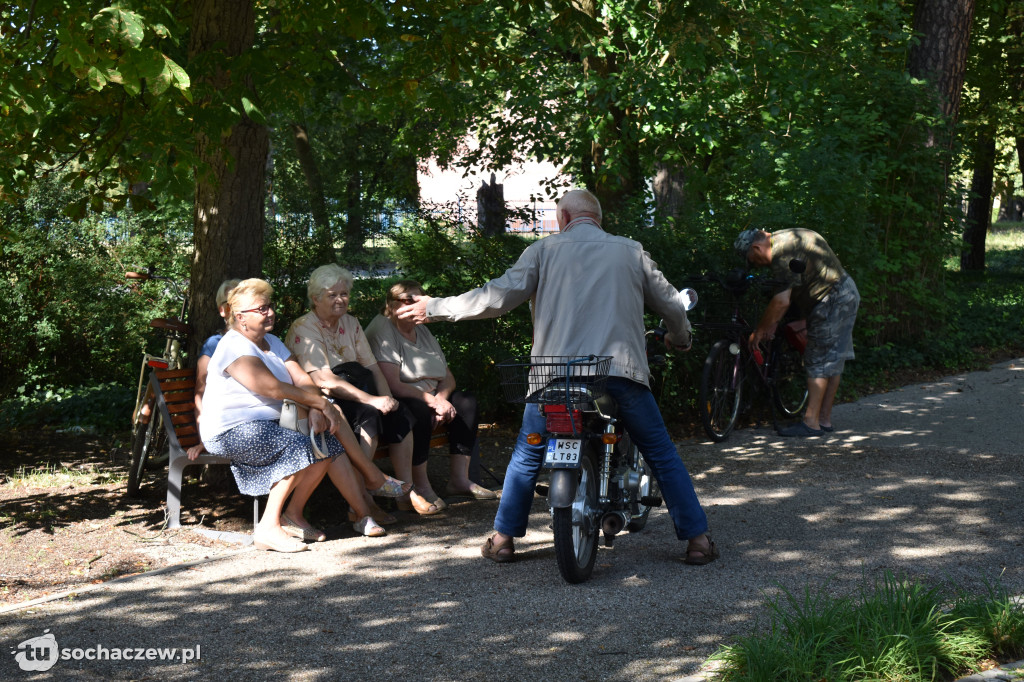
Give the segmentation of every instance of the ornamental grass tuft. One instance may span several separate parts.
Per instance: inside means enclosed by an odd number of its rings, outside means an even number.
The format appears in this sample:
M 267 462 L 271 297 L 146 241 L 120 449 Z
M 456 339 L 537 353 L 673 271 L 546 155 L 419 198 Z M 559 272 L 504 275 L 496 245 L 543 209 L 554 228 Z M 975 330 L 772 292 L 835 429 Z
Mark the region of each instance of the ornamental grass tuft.
M 767 601 L 769 616 L 767 631 L 740 638 L 735 644 L 721 648 L 712 658 L 720 663 L 717 680 L 755 682 L 803 682 L 807 680 L 850 681 L 918 682 L 949 679 L 977 668 L 980 663 L 991 658 L 1008 659 L 1024 653 L 1024 605 L 1010 597 L 1000 584 L 988 584 L 987 594 L 974 595 L 959 591 L 950 601 L 938 587 L 928 587 L 887 571 L 883 577 L 862 588 L 858 598 L 829 596 L 827 585 L 816 591 L 807 588 L 799 595 L 787 591 Z

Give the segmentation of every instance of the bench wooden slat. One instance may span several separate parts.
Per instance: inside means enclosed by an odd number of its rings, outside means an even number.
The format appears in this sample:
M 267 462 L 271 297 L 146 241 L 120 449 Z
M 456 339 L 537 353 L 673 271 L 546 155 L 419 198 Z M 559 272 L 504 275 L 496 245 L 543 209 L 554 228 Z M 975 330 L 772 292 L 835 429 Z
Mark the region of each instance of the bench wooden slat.
M 158 379 L 162 382 L 167 379 L 180 379 L 191 380 L 194 384 L 195 376 L 195 370 L 192 368 L 185 368 L 187 369 L 173 370 L 155 370 L 155 373 Z
M 172 403 L 168 402 L 167 404 L 168 410 L 172 415 L 194 413 L 195 406 L 194 401 L 190 401 L 186 402 L 182 401 L 183 402 Z

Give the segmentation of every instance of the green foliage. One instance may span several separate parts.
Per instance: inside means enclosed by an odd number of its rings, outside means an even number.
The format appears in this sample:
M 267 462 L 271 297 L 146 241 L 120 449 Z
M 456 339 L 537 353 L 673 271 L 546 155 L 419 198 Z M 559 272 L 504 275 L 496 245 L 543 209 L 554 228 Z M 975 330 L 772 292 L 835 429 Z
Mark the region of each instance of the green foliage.
M 74 388 L 47 387 L 37 384 L 28 389 L 23 385 L 10 397 L 0 401 L 0 429 L 31 428 L 83 429 L 87 431 L 111 432 L 127 430 L 130 426 L 130 419 L 135 399 L 135 392 L 125 383 L 110 383 Z
M 801 681 L 821 678 L 837 682 L 867 680 L 926 681 L 968 671 L 990 655 L 1018 655 L 1021 645 L 1024 610 L 997 584 L 982 596 L 958 592 L 952 610 L 942 610 L 947 600 L 942 591 L 887 572 L 882 578 L 862 588 L 859 600 L 829 595 L 825 587 L 816 592 L 807 587 L 801 596 L 784 590 L 781 596 L 768 598 L 769 620 L 767 631 L 741 638 L 733 645 L 724 647 L 714 656 L 724 664 L 717 673 L 725 681 Z
M 38 182 L 31 197 L 17 203 L 0 205 L 0 218 L 9 234 L 0 244 L 0 271 L 4 272 L 0 303 L 0 397 L 29 384 L 64 387 L 87 383 L 129 380 L 150 331 L 145 327 L 153 316 L 167 317 L 179 313 L 158 285 L 128 286 L 123 273 L 155 266 L 159 271 L 182 279 L 186 255 L 173 247 L 184 233 L 175 227 L 173 214 L 151 214 L 142 219 L 126 210 L 121 215 L 74 223 L 60 212 L 66 194 L 57 182 Z
M 4 26 L 0 63 L 4 78 L 0 107 L 5 122 L 0 135 L 0 198 L 8 200 L 28 194 L 31 183 L 39 176 L 52 176 L 74 190 L 81 190 L 91 178 L 93 191 L 62 206 L 68 215 L 81 218 L 87 210 L 120 209 L 129 203 L 136 209 L 151 205 L 153 196 L 127 191 L 134 183 L 146 182 L 164 200 L 185 195 L 190 185 L 190 145 L 186 143 L 193 123 L 184 113 L 190 98 L 191 79 L 184 69 L 187 41 L 181 42 L 188 19 L 178 14 L 183 6 L 151 0 L 111 3 L 92 0 L 42 0 L 31 3 L 7 3 L 0 10 L 0 19 Z

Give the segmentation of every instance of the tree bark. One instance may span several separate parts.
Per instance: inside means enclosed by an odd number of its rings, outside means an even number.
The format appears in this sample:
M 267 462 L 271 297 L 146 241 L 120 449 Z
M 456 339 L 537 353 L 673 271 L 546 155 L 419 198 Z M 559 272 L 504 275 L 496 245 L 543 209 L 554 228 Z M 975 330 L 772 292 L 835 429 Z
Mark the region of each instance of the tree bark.
M 224 279 L 260 276 L 262 263 L 265 199 L 265 173 L 269 144 L 268 129 L 243 114 L 226 133 L 212 124 L 198 124 L 196 132 L 196 152 L 203 166 L 197 172 L 194 212 L 194 250 L 191 267 L 189 320 L 195 330 L 189 344 L 190 357 L 195 358 L 203 340 L 223 326 L 215 305 L 215 291 Z M 198 92 L 227 92 L 243 86 L 251 91 L 251 84 L 244 74 L 231 69 L 232 60 L 252 48 L 255 36 L 255 12 L 253 0 L 196 0 L 189 49 L 190 63 L 201 57 L 217 65 L 208 72 L 194 75 L 193 80 Z M 204 107 L 210 104 L 209 97 L 196 101 L 197 121 Z
M 359 255 L 365 253 L 365 246 L 364 210 L 362 195 L 362 179 L 358 168 L 352 168 L 350 172 L 349 179 L 346 186 L 347 212 L 347 220 L 345 230 L 345 243 L 343 249 L 347 255 Z
M 982 131 L 978 136 L 974 151 L 974 169 L 971 186 L 971 196 L 969 200 L 964 237 L 965 244 L 961 256 L 961 270 L 980 272 L 985 269 L 985 242 L 991 222 L 994 171 L 996 158 L 996 141 L 988 132 Z
M 972 24 L 975 10 L 975 0 L 918 0 L 914 8 L 913 29 L 920 37 L 920 41 L 911 49 L 908 61 L 908 71 L 912 76 L 930 81 L 937 94 L 941 113 L 954 124 L 958 114 L 963 85 Z
M 1018 157 L 1018 167 L 1021 173 L 1022 187 L 1024 187 L 1024 136 L 1020 136 L 1015 138 Z
M 686 190 L 686 172 L 684 167 L 680 165 L 671 165 L 658 162 L 655 166 L 655 176 L 653 182 L 653 190 L 657 216 L 662 219 L 674 219 L 678 218 L 687 201 Z
M 316 259 L 319 262 L 334 262 L 333 241 L 326 203 L 322 176 L 305 127 L 297 123 L 292 123 L 293 141 L 299 163 L 305 178 L 309 195 L 310 211 L 312 215 L 319 253 Z

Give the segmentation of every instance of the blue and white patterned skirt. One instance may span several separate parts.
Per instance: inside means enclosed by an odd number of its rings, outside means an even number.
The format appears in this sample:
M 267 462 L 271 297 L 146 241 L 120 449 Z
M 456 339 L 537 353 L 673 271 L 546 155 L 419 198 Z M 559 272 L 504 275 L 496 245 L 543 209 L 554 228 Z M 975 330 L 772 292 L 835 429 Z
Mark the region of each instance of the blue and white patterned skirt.
M 211 454 L 230 458 L 232 472 L 241 493 L 253 496 L 268 494 L 273 484 L 304 469 L 318 461 L 312 450 L 309 436 L 280 426 L 276 420 L 257 420 L 238 425 L 203 443 Z M 332 458 L 342 454 L 346 451 L 333 435 L 326 434 L 327 450 Z

